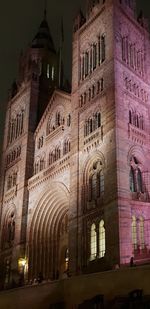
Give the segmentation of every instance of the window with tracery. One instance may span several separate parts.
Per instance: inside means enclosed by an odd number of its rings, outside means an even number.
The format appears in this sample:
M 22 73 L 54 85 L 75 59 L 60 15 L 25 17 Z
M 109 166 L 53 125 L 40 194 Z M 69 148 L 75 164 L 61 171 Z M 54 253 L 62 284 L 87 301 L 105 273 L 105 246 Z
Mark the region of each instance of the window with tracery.
M 62 107 L 59 108 L 61 109 L 59 109 L 54 113 L 53 114 L 48 121 L 47 126 L 47 134 L 49 134 L 54 131 L 59 127 L 64 125 L 65 123 L 64 112 Z
M 144 130 L 144 120 L 143 115 L 138 114 L 138 113 L 131 110 L 129 110 L 129 123 L 138 128 L 142 130 Z
M 100 34 L 96 41 L 92 43 L 89 49 L 85 51 L 83 51 L 80 57 L 80 66 L 79 70 L 80 74 L 79 73 L 81 82 L 83 80 L 99 66 L 105 61 L 106 55 L 106 39 L 105 34 L 102 34 L 101 36 Z
M 50 150 L 49 157 L 49 165 L 53 164 L 55 162 L 61 158 L 61 147 L 60 146 L 56 146 L 55 149 L 54 148 L 51 152 Z
M 105 256 L 106 246 L 106 238 L 105 233 L 104 220 L 100 220 L 100 221 L 93 222 L 90 228 L 90 259 L 91 261 L 96 259 L 98 258 L 102 258 Z
M 65 155 L 69 153 L 70 151 L 70 139 L 69 141 L 68 139 L 64 141 L 63 146 L 63 155 Z
M 84 137 L 88 136 L 90 134 L 100 127 L 101 127 L 101 114 L 100 112 L 96 112 L 93 116 L 88 118 L 85 123 L 84 128 Z
M 17 171 L 12 171 L 14 172 L 10 172 L 12 173 L 8 175 L 7 180 L 7 190 L 9 190 L 15 186 L 16 186 L 17 182 Z
M 143 193 L 145 191 L 142 172 L 141 168 L 141 164 L 140 163 L 136 158 L 137 157 L 132 157 L 131 160 L 130 175 L 129 180 L 130 178 L 130 191 L 132 192 L 136 192 Z
M 20 136 L 21 136 L 24 130 L 24 110 L 20 110 L 22 111 L 13 117 L 11 119 L 9 122 L 8 135 L 7 140 L 8 144 L 10 144 L 16 139 Z
M 142 45 L 140 50 L 139 47 L 136 42 L 131 42 L 130 37 L 129 39 L 128 35 L 124 35 L 122 38 L 122 59 L 127 65 L 133 69 L 138 73 L 141 75 L 144 75 L 144 65 L 145 67 L 144 58 L 144 52 L 143 47 Z
M 103 195 L 104 191 L 104 175 L 103 171 L 102 162 L 100 161 L 98 161 L 94 163 L 90 170 L 89 177 L 88 187 L 89 197 L 89 201 L 95 200 Z
M 145 249 L 145 230 L 144 223 L 144 219 L 141 215 L 139 218 L 136 218 L 136 216 L 132 216 L 132 240 L 133 250 L 137 250 L 138 249 L 137 253 L 139 252 L 140 254 L 140 251 Z

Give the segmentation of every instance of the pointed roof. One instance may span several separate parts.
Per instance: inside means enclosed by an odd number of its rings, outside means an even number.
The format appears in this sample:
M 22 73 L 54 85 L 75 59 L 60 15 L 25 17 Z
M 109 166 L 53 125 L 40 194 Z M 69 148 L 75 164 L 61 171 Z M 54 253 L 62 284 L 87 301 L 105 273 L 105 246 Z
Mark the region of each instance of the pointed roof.
M 44 18 L 41 23 L 39 29 L 37 33 L 32 41 L 31 47 L 34 48 L 47 48 L 52 51 L 55 52 L 55 48 L 54 45 L 49 28 L 48 23 L 46 19 L 46 11 L 44 11 Z
M 100 4 L 100 0 L 87 0 L 87 14 L 89 15 L 92 10 L 96 5 Z M 105 2 L 104 0 L 103 3 Z

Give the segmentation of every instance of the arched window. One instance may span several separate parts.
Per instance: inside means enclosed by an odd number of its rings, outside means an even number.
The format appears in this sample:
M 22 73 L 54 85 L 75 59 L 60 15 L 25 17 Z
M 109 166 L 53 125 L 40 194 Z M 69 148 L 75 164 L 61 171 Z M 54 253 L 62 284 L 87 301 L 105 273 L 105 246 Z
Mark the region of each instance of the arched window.
M 90 259 L 93 260 L 96 258 L 97 250 L 97 236 L 96 229 L 96 225 L 93 223 L 91 226 L 90 241 Z
M 93 70 L 96 68 L 97 64 L 97 44 L 93 44 Z
M 129 111 L 129 123 L 132 124 L 132 113 L 133 112 Z
M 136 115 L 136 125 L 139 129 L 139 117 L 140 116 Z
M 17 172 L 14 172 L 13 175 L 13 186 L 15 186 L 17 182 Z
M 92 196 L 92 200 L 95 200 L 97 197 L 97 175 L 95 172 L 92 176 L 91 181 L 91 188 Z
M 105 58 L 105 36 L 104 33 L 101 37 L 101 56 L 102 54 L 101 58 L 101 62 L 104 62 Z
M 105 253 L 105 246 L 106 248 L 105 241 L 105 233 L 104 220 L 101 220 L 99 224 L 99 256 L 100 258 L 104 257 Z
M 89 173 L 88 184 L 88 191 L 89 201 L 95 200 L 101 196 L 103 195 L 104 191 L 104 175 L 102 167 L 102 162 L 98 160 L 99 161 L 94 162 L 91 168 Z
M 97 126 L 100 127 L 101 125 L 101 114 L 99 112 L 97 115 Z
M 15 218 L 14 213 L 12 213 L 8 221 L 7 232 L 7 239 L 8 243 L 10 243 L 14 240 L 15 236 Z
M 67 248 L 65 252 L 65 270 L 68 270 L 69 264 L 69 249 Z
M 104 175 L 102 170 L 98 172 L 97 177 L 97 197 L 100 197 L 104 192 Z
M 58 145 L 55 149 L 55 160 L 59 160 L 61 156 L 61 151 L 59 146 Z
M 139 229 L 140 243 L 140 248 L 143 249 L 145 248 L 144 231 L 144 221 L 143 217 L 140 217 L 139 224 Z
M 40 161 L 40 171 L 42 171 L 45 167 L 45 161 L 46 160 L 42 159 Z
M 137 180 L 138 192 L 143 192 L 143 188 L 142 179 L 142 174 L 139 168 L 138 167 L 137 174 Z
M 136 188 L 135 179 L 134 171 L 133 167 L 131 167 L 130 172 L 130 191 L 132 192 L 136 192 Z
M 136 250 L 137 248 L 137 227 L 136 218 L 134 215 L 132 218 L 132 241 L 133 249 Z
M 92 133 L 93 127 L 93 123 L 92 119 L 90 119 L 89 123 L 90 125 L 90 129 L 89 127 L 90 131 L 89 129 L 90 133 Z
M 70 127 L 71 123 L 71 115 L 69 114 L 67 118 L 67 126 Z

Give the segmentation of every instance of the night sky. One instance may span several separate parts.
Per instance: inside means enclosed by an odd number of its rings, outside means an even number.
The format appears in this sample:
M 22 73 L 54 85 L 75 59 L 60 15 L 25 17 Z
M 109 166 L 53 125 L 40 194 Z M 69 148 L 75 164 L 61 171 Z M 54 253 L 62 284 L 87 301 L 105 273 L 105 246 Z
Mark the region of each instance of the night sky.
M 37 31 L 43 17 L 44 5 L 45 0 L 22 0 L 4 1 L 0 0 L 0 41 L 1 39 L 0 48 L 0 144 L 2 139 L 2 127 L 4 116 L 4 111 L 6 106 L 8 91 L 12 82 L 17 75 L 17 69 L 18 59 L 21 49 L 24 50 L 30 43 Z M 73 19 L 80 7 L 85 8 L 87 0 L 48 0 L 47 9 L 47 20 L 48 20 L 51 32 L 56 48 L 57 50 L 59 46 L 59 39 L 61 26 L 61 19 L 63 16 L 64 26 L 64 52 L 65 50 L 64 56 L 65 74 L 70 80 L 71 74 L 71 48 L 72 26 Z M 137 0 L 138 8 L 142 8 L 145 16 L 150 19 L 150 0 Z

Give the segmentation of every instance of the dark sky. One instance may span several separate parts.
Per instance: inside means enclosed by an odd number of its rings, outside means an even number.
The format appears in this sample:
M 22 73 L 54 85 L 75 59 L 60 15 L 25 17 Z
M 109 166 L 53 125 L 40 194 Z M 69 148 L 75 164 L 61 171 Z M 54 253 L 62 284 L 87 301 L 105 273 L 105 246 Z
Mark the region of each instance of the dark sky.
M 25 49 L 31 41 L 38 29 L 40 23 L 43 17 L 44 4 L 45 0 L 16 0 L 4 1 L 0 0 L 0 5 L 0 75 L 0 141 L 1 143 L 2 129 L 2 124 L 4 116 L 4 112 L 8 90 L 17 73 L 17 69 L 18 57 L 21 49 Z M 65 62 L 64 60 L 66 76 L 71 77 L 71 47 L 72 25 L 72 21 L 80 7 L 84 8 L 87 0 L 48 0 L 47 17 L 56 48 L 58 49 L 59 41 L 61 17 L 63 17 L 64 22 L 65 48 Z M 142 8 L 146 17 L 150 18 L 150 0 L 137 0 L 138 7 Z

